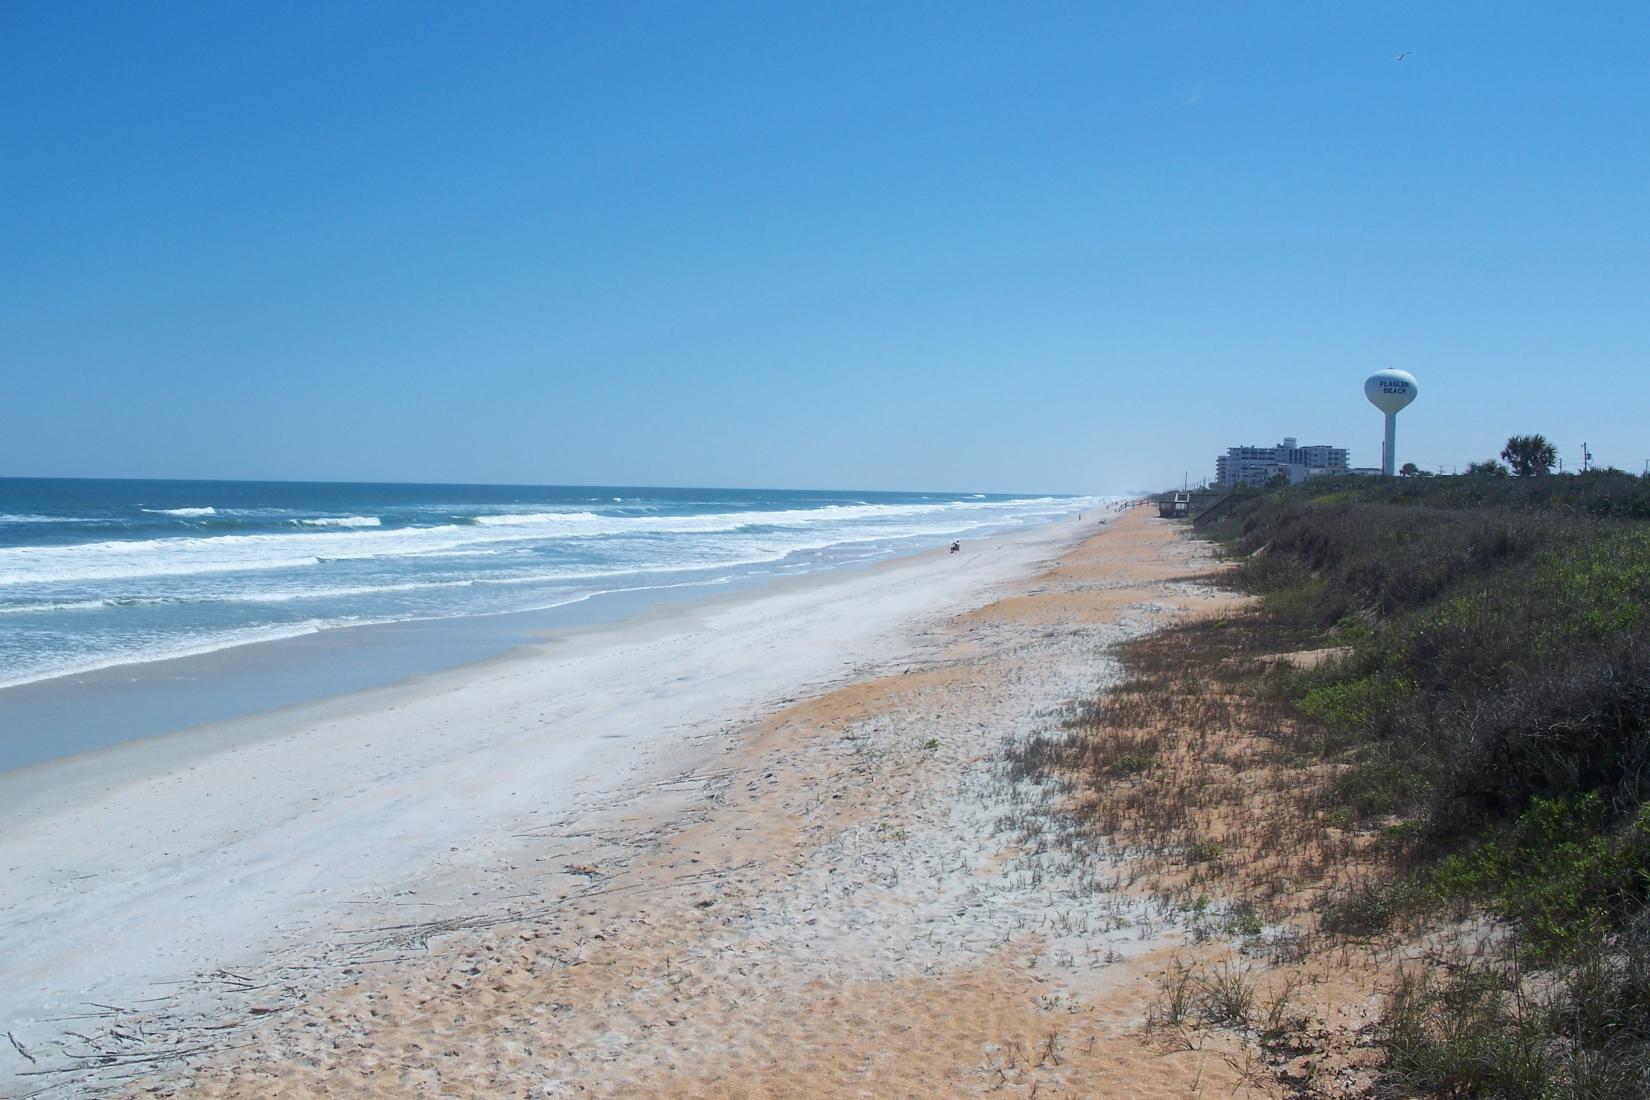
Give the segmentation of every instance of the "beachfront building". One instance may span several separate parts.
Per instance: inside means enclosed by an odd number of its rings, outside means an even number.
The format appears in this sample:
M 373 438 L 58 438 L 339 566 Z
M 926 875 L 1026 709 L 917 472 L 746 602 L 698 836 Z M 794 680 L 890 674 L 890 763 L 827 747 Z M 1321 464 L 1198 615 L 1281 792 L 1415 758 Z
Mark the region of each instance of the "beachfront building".
M 1347 472 L 1349 468 L 1348 449 L 1326 445 L 1300 446 L 1295 437 L 1286 437 L 1282 443 L 1271 447 L 1233 446 L 1216 459 L 1216 484 L 1226 487 L 1241 485 L 1263 485 L 1276 474 L 1282 472 L 1292 484 L 1322 474 Z

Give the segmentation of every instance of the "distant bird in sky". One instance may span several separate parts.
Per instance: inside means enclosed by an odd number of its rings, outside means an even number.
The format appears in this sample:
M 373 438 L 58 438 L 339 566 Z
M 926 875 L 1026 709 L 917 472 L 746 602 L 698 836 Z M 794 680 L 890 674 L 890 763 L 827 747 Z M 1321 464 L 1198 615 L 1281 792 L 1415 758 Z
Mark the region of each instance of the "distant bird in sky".
M 1398 54 L 1396 58 L 1397 62 L 1402 62 L 1412 51 L 1407 50 Z

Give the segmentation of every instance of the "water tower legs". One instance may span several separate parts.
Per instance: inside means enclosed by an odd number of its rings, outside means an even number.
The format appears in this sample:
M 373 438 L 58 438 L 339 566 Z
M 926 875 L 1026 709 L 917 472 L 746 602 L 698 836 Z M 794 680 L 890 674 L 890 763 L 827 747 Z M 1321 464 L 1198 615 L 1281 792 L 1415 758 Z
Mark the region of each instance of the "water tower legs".
M 1396 412 L 1386 412 L 1385 417 L 1385 436 L 1383 450 L 1383 469 L 1384 475 L 1390 477 L 1395 475 L 1395 434 Z

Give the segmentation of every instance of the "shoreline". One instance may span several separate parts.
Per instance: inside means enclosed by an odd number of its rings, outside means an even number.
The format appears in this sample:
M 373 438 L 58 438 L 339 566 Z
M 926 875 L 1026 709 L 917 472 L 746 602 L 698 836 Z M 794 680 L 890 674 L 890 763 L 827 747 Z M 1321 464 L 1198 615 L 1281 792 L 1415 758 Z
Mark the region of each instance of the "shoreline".
M 385 883 L 419 890 L 419 909 L 439 911 L 498 894 L 517 880 L 508 839 L 551 818 L 618 797 L 630 786 L 688 772 L 729 730 L 797 697 L 906 655 L 923 623 L 1026 573 L 1085 534 L 1089 525 L 1066 520 L 975 543 L 960 559 L 932 551 L 874 564 L 870 569 L 795 577 L 759 590 L 658 607 L 625 622 L 579 628 L 521 650 L 399 684 L 51 762 L 0 777 L 0 857 L 11 870 L 0 898 L 0 929 L 17 950 L 5 961 L 11 1029 L 95 1000 L 121 1004 L 161 982 L 183 982 L 213 966 L 243 965 L 302 948 L 341 916 L 368 917 L 406 911 Z M 577 730 L 547 746 L 546 730 Z
M 321 702 L 483 664 L 569 633 L 639 620 L 657 609 L 746 596 L 810 580 L 873 569 L 931 552 L 928 547 L 906 547 L 801 573 L 737 573 L 707 579 L 594 592 L 555 605 L 511 611 L 361 623 L 70 672 L 0 688 L 0 721 L 10 732 L 0 750 L 0 777 L 39 765 L 206 726 L 228 723 L 314 702 Z M 977 542 L 1026 533 L 1015 529 L 972 540 Z M 1071 513 L 1030 529 L 1073 522 Z
M 0 770 L 0 831 L 5 828 L 8 813 L 63 782 L 54 772 L 95 784 L 107 773 L 128 780 L 194 757 L 271 736 L 270 727 L 282 728 L 376 713 L 424 695 L 464 685 L 498 667 L 546 659 L 552 647 L 593 643 L 615 635 L 680 626 L 704 614 L 767 597 L 803 592 L 860 574 L 872 574 L 946 556 L 945 549 L 929 549 L 815 572 L 736 583 L 695 585 L 693 593 L 608 612 L 581 621 L 496 632 L 518 640 L 499 643 L 482 656 L 391 676 L 384 681 L 309 696 L 224 717 L 197 722 Z M 62 682 L 141 668 L 155 680 L 199 678 L 166 676 L 175 666 L 221 658 L 251 664 L 270 650 L 346 643 L 376 631 L 468 621 L 522 619 L 562 609 L 558 607 L 438 620 L 362 624 L 313 634 L 250 643 L 207 653 L 144 662 L 7 688 L 3 691 L 58 690 Z M 1083 522 L 1067 516 L 1024 532 L 990 536 L 976 544 L 1010 540 Z M 82 686 L 61 685 L 78 694 Z M 622 598 L 630 592 L 606 593 Z

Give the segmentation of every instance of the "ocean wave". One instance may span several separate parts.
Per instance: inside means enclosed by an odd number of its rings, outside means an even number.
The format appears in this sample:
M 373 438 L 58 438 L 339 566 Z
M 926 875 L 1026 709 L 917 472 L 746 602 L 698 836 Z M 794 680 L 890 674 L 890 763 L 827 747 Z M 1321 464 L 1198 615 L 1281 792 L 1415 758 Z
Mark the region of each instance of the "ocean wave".
M 168 603 L 265 605 L 329 599 L 357 599 L 432 590 L 566 584 L 578 585 L 609 578 L 738 569 L 839 548 L 909 544 L 925 539 L 971 537 L 1015 523 L 1035 521 L 1016 516 L 960 522 L 937 517 L 873 529 L 845 530 L 781 528 L 750 526 L 726 538 L 682 540 L 667 552 L 657 543 L 627 547 L 611 546 L 600 558 L 532 567 L 536 556 L 531 542 L 506 541 L 504 545 L 468 544 L 456 549 L 424 551 L 417 560 L 469 559 L 480 572 L 350 585 L 274 582 L 271 586 L 207 585 L 192 592 L 153 596 L 110 597 L 101 600 L 59 599 L 0 606 L 0 614 L 40 613 Z M 170 575 L 256 570 L 245 562 L 205 563 L 198 561 L 181 565 Z M 279 563 L 264 561 L 264 566 L 320 563 L 330 559 L 282 559 Z M 523 566 L 482 565 L 486 561 L 497 562 L 519 555 Z M 228 542 L 231 537 L 189 540 L 207 544 Z M 299 574 L 317 581 L 328 574 Z M 146 575 L 154 575 L 164 563 L 157 563 Z M 237 536 L 244 540 L 279 536 Z M 293 535 L 291 541 L 314 537 Z
M 183 638 L 157 645 L 147 642 L 140 648 L 106 651 L 95 656 L 73 659 L 0 673 L 0 689 L 119 667 L 205 654 L 258 642 L 273 641 L 313 634 L 332 628 L 358 624 L 358 620 L 342 619 L 333 620 L 311 619 L 292 623 L 243 627 Z
M 265 604 L 278 604 L 310 599 L 344 599 L 404 592 L 472 587 L 481 582 L 481 578 L 462 578 L 448 580 L 400 582 L 372 585 L 299 588 L 262 592 L 242 592 L 224 593 L 202 598 L 215 602 Z
M 561 511 L 532 502 L 421 506 L 411 526 L 401 505 L 348 501 L 310 503 L 308 508 L 283 510 L 260 530 L 233 526 L 248 509 L 214 508 L 218 520 L 171 536 L 35 546 L 0 546 L 0 587 L 13 601 L 0 615 L 36 614 L 73 651 L 10 653 L 0 669 L 0 686 L 200 653 L 349 626 L 557 607 L 608 592 L 734 583 L 742 575 L 812 572 L 1038 522 L 1041 517 L 1088 508 L 1092 498 L 955 499 L 872 504 L 838 496 L 836 505 L 758 510 L 720 502 L 711 513 L 672 514 L 682 502 L 669 502 L 663 515 L 594 503 Z M 354 505 L 398 524 L 386 527 L 379 517 L 345 514 Z M 150 604 L 179 604 L 175 613 Z M 210 536 L 215 525 L 235 532 Z
M 560 522 L 582 523 L 602 520 L 605 517 L 586 511 L 575 512 L 550 512 L 483 514 L 473 517 L 473 522 L 480 526 L 514 526 L 545 525 Z
M 69 524 L 94 524 L 108 521 L 94 517 L 68 516 L 56 516 L 27 513 L 0 513 L 0 524 L 50 524 L 54 525 Z
M 956 512 L 970 513 L 979 510 L 1011 510 L 1031 505 L 1064 504 L 1056 498 L 1046 497 L 978 502 L 972 500 L 937 503 L 885 504 L 858 503 L 802 508 L 668 515 L 621 515 L 576 511 L 477 514 L 472 520 L 476 525 L 490 527 L 567 527 L 569 533 L 618 534 L 630 531 L 655 531 L 661 533 L 714 533 L 732 531 L 751 526 L 806 526 L 862 520 L 881 521 Z
M 154 606 L 167 606 L 196 602 L 196 597 L 175 595 L 132 595 L 82 599 L 76 598 L 35 601 L 11 604 L 0 604 L 0 615 L 47 614 L 68 611 L 104 610 L 115 608 Z
M 788 550 L 755 555 L 723 556 L 702 560 L 611 566 L 589 565 L 569 566 L 553 570 L 495 576 L 476 575 L 450 579 L 398 582 L 368 585 L 303 588 L 265 592 L 236 592 L 201 598 L 205 602 L 279 604 L 311 599 L 342 599 L 421 591 L 468 588 L 528 587 L 535 585 L 576 585 L 622 577 L 642 577 L 689 572 L 710 572 L 736 569 L 775 560 L 795 551 Z M 641 587 L 673 587 L 662 585 Z
M 203 655 L 246 645 L 292 639 L 339 628 L 379 625 L 387 623 L 442 620 L 461 617 L 472 612 L 455 608 L 447 613 L 380 616 L 347 616 L 305 619 L 295 622 L 238 627 L 162 642 L 145 641 L 141 647 L 134 646 L 20 669 L 0 670 L 0 689 L 134 665 Z M 570 592 L 550 601 L 511 609 L 525 612 L 549 610 L 611 593 L 728 584 L 730 577 L 713 577 L 675 583 L 626 585 L 613 588 Z M 103 606 L 121 601 L 84 601 L 90 606 Z
M 183 517 L 197 517 L 218 515 L 217 509 L 213 507 L 183 507 L 185 508 L 160 509 L 142 508 L 141 510 L 147 513 Z
M 558 540 L 636 535 L 713 535 L 788 528 L 822 544 L 913 536 L 932 531 L 968 528 L 984 522 L 1008 522 L 1047 503 L 1057 512 L 1073 505 L 1050 498 L 1027 498 L 1010 501 L 857 505 L 684 515 L 601 515 L 586 511 L 481 514 L 471 523 L 397 528 L 332 526 L 302 531 L 118 540 L 37 547 L 0 547 L 0 586 L 96 582 L 147 577 L 303 569 L 329 562 L 495 553 Z
M 111 601 L 104 599 L 45 601 L 0 606 L 0 615 L 29 614 L 44 614 L 65 611 L 93 610 L 106 608 L 113 605 Z

